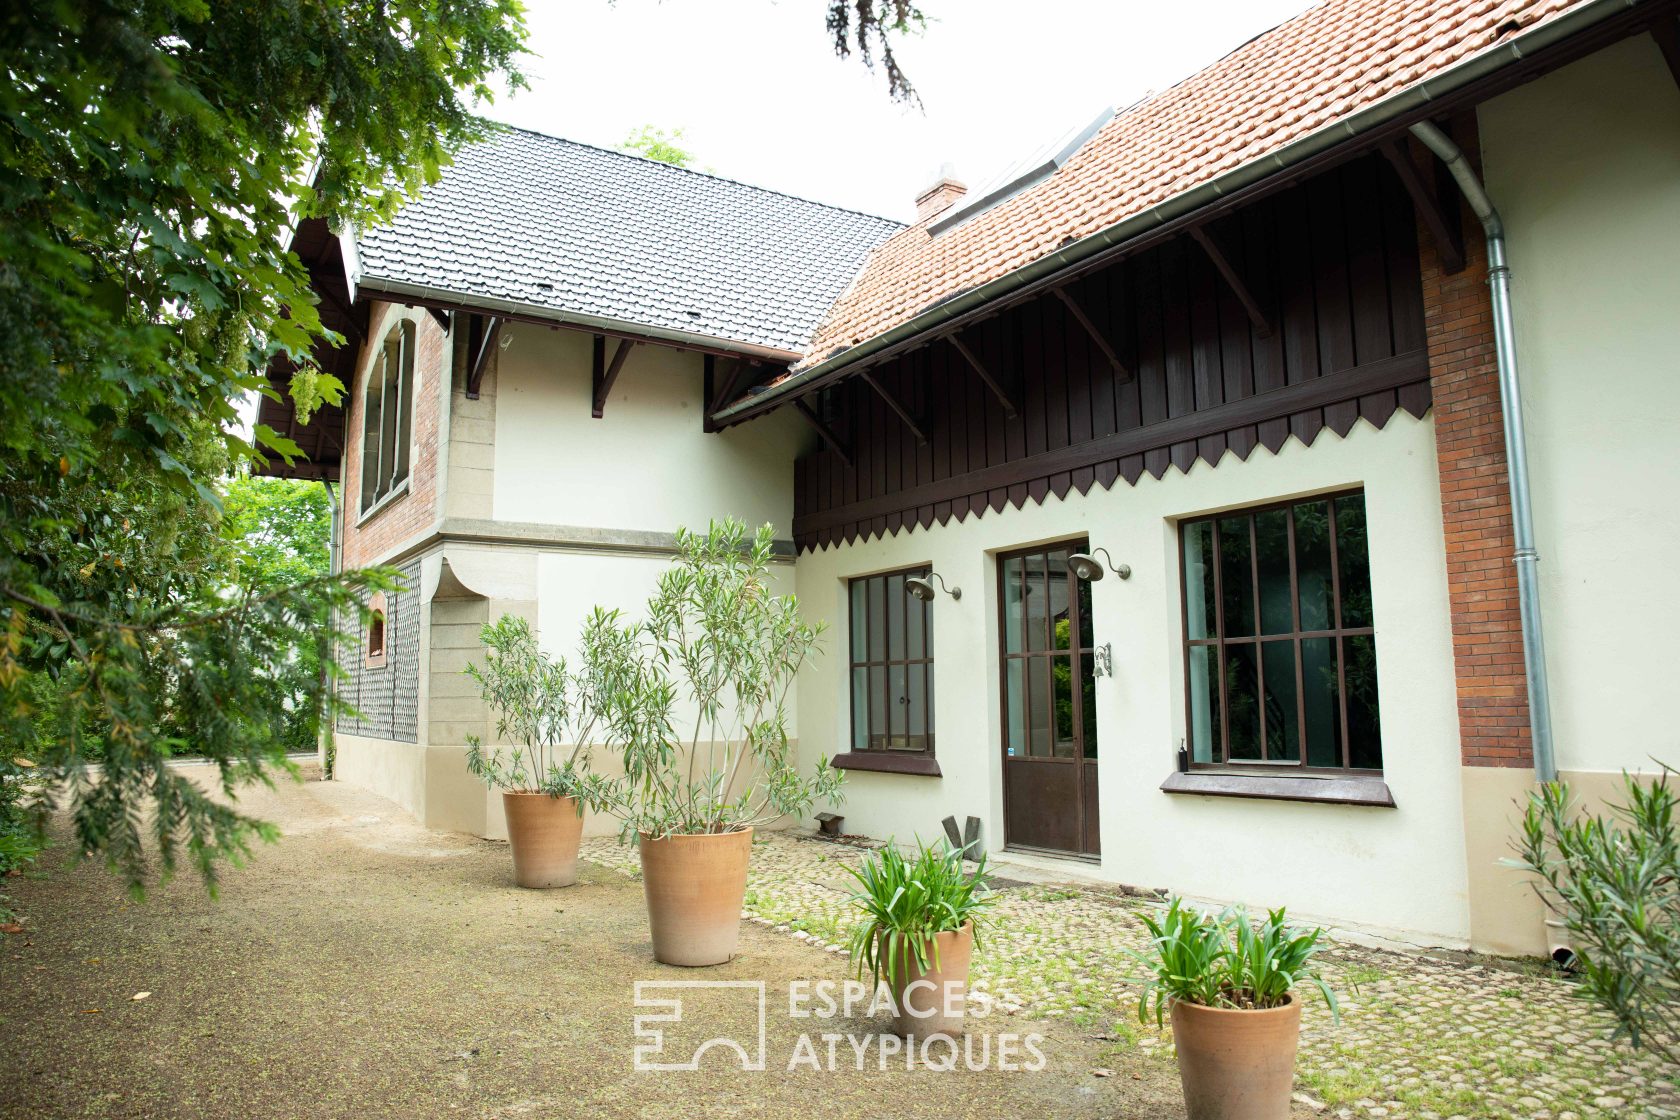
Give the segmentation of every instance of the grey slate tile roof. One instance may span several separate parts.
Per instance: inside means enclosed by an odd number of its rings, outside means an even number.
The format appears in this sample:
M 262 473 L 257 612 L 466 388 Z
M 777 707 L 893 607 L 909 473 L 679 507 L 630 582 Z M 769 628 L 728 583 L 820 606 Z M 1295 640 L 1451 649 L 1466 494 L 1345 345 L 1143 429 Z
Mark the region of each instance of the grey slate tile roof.
M 510 128 L 460 152 L 438 182 L 403 209 L 392 223 L 359 235 L 360 283 L 373 290 L 387 280 L 789 351 L 801 350 L 824 314 L 860 270 L 870 250 L 903 227 L 891 221 L 608 150 Z

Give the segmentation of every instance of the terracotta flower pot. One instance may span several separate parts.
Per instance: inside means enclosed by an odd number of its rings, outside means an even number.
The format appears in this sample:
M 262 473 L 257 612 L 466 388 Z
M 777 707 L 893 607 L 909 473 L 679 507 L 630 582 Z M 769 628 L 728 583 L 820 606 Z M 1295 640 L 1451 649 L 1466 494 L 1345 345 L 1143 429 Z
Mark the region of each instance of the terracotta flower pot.
M 963 1035 L 967 985 L 973 949 L 973 927 L 970 921 L 957 930 L 938 933 L 927 948 L 928 968 L 924 971 L 911 956 L 907 970 L 893 993 L 896 1008 L 895 1029 L 898 1034 L 917 1039 L 939 1036 L 956 1038 Z
M 504 791 L 503 799 L 516 885 L 525 888 L 550 888 L 570 886 L 576 882 L 578 854 L 583 822 L 582 809 L 575 798 L 553 797 L 543 793 L 526 791 Z
M 641 836 L 640 847 L 643 880 L 655 958 L 665 964 L 694 967 L 723 964 L 735 956 L 753 832 L 750 828 L 734 832 L 660 837 Z
M 1171 1007 L 1173 1034 L 1189 1120 L 1285 1120 L 1289 1117 L 1301 1010 L 1300 1002 L 1292 994 L 1284 1006 L 1260 1010 L 1233 1010 L 1176 1002 Z

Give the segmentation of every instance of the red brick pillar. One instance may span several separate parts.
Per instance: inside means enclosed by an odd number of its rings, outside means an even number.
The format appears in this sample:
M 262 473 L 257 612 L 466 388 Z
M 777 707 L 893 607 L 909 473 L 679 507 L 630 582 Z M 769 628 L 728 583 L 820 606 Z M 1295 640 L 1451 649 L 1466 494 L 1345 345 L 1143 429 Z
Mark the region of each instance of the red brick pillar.
M 1511 509 L 1484 240 L 1478 220 L 1460 203 L 1467 266 L 1455 274 L 1443 274 L 1429 231 L 1419 228 L 1423 296 L 1442 503 L 1463 765 L 1471 766 L 1530 767 L 1532 760 Z M 1473 115 L 1454 120 L 1454 136 L 1480 170 Z M 1413 145 L 1420 167 L 1428 153 Z

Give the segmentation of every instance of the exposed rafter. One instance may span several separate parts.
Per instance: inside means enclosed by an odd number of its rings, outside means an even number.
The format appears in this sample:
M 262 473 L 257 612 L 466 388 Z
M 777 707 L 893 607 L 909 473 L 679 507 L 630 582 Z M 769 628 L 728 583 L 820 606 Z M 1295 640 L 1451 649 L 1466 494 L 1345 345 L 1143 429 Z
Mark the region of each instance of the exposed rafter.
M 854 465 L 852 454 L 845 441 L 841 440 L 828 424 L 823 421 L 805 400 L 801 398 L 794 401 L 795 408 L 812 426 L 827 447 L 833 452 L 851 469 Z
M 469 333 L 469 354 L 471 358 L 465 394 L 468 399 L 478 399 L 490 356 L 498 344 L 503 322 L 500 317 L 490 317 L 487 321 L 477 316 Z
M 919 443 L 926 444 L 929 438 L 921 421 L 911 414 L 908 408 L 881 384 L 872 372 L 865 370 L 860 375 L 861 379 L 877 393 L 883 401 L 900 419 L 912 433 Z
M 1204 224 L 1189 228 L 1189 234 L 1202 248 L 1246 311 L 1257 332 L 1264 338 L 1274 333 L 1272 324 L 1242 277 L 1236 270 L 1212 233 Z
M 605 337 L 598 335 L 594 338 L 593 359 L 593 384 L 592 417 L 602 419 L 606 402 L 631 349 L 637 344 L 631 340 L 625 339 L 620 340 L 610 361 L 604 364 Z
M 360 339 L 365 337 L 365 331 L 356 312 L 330 291 L 325 284 L 312 286 L 313 291 L 320 297 L 322 302 L 337 311 L 345 320 L 349 328 L 349 333 Z
M 1055 288 L 1053 293 L 1062 303 L 1074 319 L 1081 325 L 1109 362 L 1119 380 L 1123 382 L 1132 381 L 1133 375 L 1119 357 L 1113 346 L 1104 334 L 1084 312 L 1071 293 L 1065 288 Z
M 1013 418 L 1018 415 L 1019 409 L 1016 401 L 1002 384 L 985 366 L 967 345 L 962 342 L 956 334 L 952 333 L 944 336 L 951 345 L 966 361 L 985 385 L 991 391 L 1001 404 L 1007 417 Z
M 759 364 L 749 359 L 739 358 L 733 362 L 721 381 L 713 398 L 713 409 L 720 408 L 731 402 L 740 391 L 755 380 Z
M 1680 20 L 1673 16 L 1661 16 L 1652 23 L 1651 33 L 1661 51 L 1673 78 L 1680 86 Z
M 1381 149 L 1410 197 L 1415 211 L 1428 229 L 1436 247 L 1443 271 L 1449 275 L 1462 271 L 1466 263 L 1462 232 L 1447 216 L 1435 194 L 1429 190 L 1403 139 L 1397 139 L 1384 144 Z

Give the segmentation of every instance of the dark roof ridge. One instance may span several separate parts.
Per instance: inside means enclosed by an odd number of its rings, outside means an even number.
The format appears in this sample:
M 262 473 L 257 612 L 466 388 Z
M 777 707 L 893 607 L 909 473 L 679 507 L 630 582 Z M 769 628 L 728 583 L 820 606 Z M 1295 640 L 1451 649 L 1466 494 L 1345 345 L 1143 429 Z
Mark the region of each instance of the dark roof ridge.
M 702 170 L 680 166 L 622 150 L 577 140 L 536 129 L 483 118 L 485 122 L 499 129 L 524 133 L 540 139 L 587 149 L 613 156 L 745 188 L 750 190 L 877 221 L 900 229 L 907 228 L 907 223 L 855 208 L 836 205 L 789 192 Z

